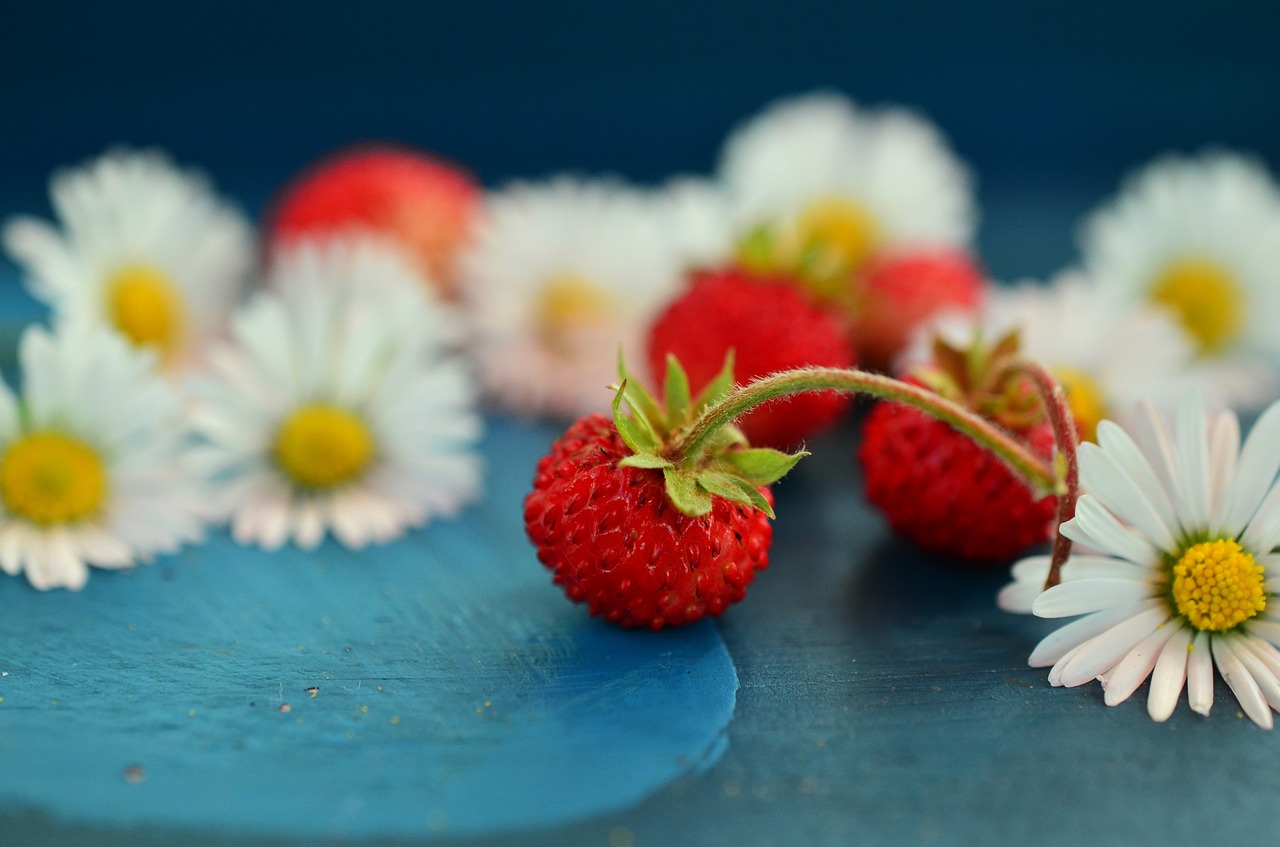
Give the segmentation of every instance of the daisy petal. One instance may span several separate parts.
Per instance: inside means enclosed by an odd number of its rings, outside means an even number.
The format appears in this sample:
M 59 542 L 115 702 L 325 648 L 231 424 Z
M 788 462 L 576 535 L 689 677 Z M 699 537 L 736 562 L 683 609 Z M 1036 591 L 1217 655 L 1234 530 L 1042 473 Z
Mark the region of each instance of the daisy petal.
M 1127 700 L 1137 688 L 1152 672 L 1166 644 L 1181 628 L 1177 623 L 1171 622 L 1160 627 L 1136 646 L 1118 663 L 1105 684 L 1105 703 L 1109 706 L 1114 706 Z
M 1140 565 L 1146 565 L 1160 559 L 1160 551 L 1144 536 L 1125 526 L 1090 495 L 1084 494 L 1077 501 L 1075 516 L 1061 525 L 1060 530 L 1067 537 L 1074 541 Z
M 1046 636 L 1031 653 L 1027 663 L 1033 667 L 1051 666 L 1073 648 L 1088 641 L 1118 624 L 1149 609 L 1163 606 L 1159 601 L 1148 601 L 1140 604 L 1093 613 L 1063 626 Z
M 1167 628 L 1175 630 L 1160 652 L 1151 676 L 1151 683 L 1148 695 L 1148 713 L 1154 721 L 1163 722 L 1171 716 L 1186 682 L 1187 675 L 1188 650 L 1192 640 L 1192 631 L 1187 627 L 1170 624 Z
M 1062 670 L 1062 684 L 1067 687 L 1074 687 L 1087 683 L 1113 667 L 1134 647 L 1168 620 L 1168 612 L 1162 604 L 1158 604 L 1118 624 L 1089 640 L 1075 657 Z
M 1220 673 L 1235 695 L 1246 715 L 1258 725 L 1267 729 L 1272 728 L 1273 722 L 1272 715 L 1265 698 L 1257 682 L 1231 646 L 1231 639 L 1226 637 L 1217 637 L 1210 639 L 1212 655 Z
M 1151 588 L 1144 582 L 1128 579 L 1099 578 L 1064 582 L 1043 592 L 1033 603 L 1032 613 L 1039 617 L 1054 618 L 1078 615 L 1135 603 L 1151 595 Z
M 1208 715 L 1213 703 L 1213 659 L 1210 652 L 1209 637 L 1206 632 L 1201 631 L 1196 633 L 1189 650 L 1187 666 L 1187 685 L 1189 704 L 1192 710 L 1203 715 Z
M 1082 487 L 1099 500 L 1106 509 L 1135 527 L 1162 550 L 1172 548 L 1176 543 L 1171 527 L 1162 520 L 1159 512 L 1145 492 L 1109 455 L 1096 445 L 1087 442 L 1080 445 L 1079 456 Z

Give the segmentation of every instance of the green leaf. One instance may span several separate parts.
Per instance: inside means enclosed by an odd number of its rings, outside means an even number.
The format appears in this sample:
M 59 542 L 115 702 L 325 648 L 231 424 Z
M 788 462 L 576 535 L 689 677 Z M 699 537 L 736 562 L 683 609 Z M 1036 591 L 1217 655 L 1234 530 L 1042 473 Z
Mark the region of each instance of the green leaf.
M 670 461 L 652 453 L 636 453 L 620 460 L 617 464 L 621 467 L 633 467 L 647 469 L 657 469 L 675 467 Z
M 762 511 L 772 519 L 776 517 L 771 504 L 756 488 L 748 483 L 741 480 L 737 480 L 738 485 L 747 495 L 752 505 Z
M 712 508 L 712 497 L 704 488 L 700 487 L 694 477 L 681 473 L 673 467 L 664 469 L 665 489 L 674 506 L 685 515 L 696 517 L 708 514 Z
M 787 474 L 801 458 L 809 455 L 808 451 L 801 451 L 791 454 L 768 448 L 754 448 L 745 450 L 729 451 L 719 457 L 720 463 L 732 469 L 732 475 L 755 486 L 772 484 Z
M 626 380 L 619 386 L 612 404 L 615 427 L 626 444 L 635 454 L 655 452 L 658 445 L 657 439 L 650 428 L 637 422 L 622 410 L 622 401 L 626 388 Z
M 665 401 L 667 426 L 669 430 L 676 428 L 686 421 L 691 406 L 690 389 L 687 374 L 675 355 L 668 353 L 666 359 Z
M 992 348 L 989 357 L 991 362 L 996 362 L 1004 358 L 1017 354 L 1020 349 L 1021 344 L 1020 339 L 1020 329 L 1014 328 L 1001 338 L 997 342 Z
M 703 410 L 722 399 L 732 391 L 734 384 L 735 350 L 731 348 L 726 351 L 724 363 L 720 372 L 702 390 L 694 403 L 693 412 L 695 416 Z
M 716 496 L 762 510 L 772 519 L 775 515 L 768 501 L 755 487 L 744 481 L 723 473 L 712 471 L 706 471 L 698 475 L 697 480 L 699 486 Z
M 650 393 L 639 380 L 632 379 L 628 373 L 625 364 L 623 350 L 619 347 L 617 365 L 620 379 L 625 390 L 623 398 L 638 418 L 642 419 L 651 431 L 656 432 L 656 427 L 663 423 L 664 417 L 660 406 Z

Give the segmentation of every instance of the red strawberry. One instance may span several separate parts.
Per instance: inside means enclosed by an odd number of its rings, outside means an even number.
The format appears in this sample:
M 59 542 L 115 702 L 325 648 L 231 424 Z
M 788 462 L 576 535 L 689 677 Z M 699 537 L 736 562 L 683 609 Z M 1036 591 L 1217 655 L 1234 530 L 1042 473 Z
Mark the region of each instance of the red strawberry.
M 630 452 L 613 423 L 604 415 L 590 415 L 573 424 L 538 465 L 532 491 L 525 500 L 524 516 L 527 530 L 543 564 L 552 569 L 555 581 L 572 601 L 587 603 L 590 613 L 625 627 L 663 628 L 721 614 L 729 605 L 742 599 L 757 570 L 767 567 L 772 530 L 766 514 L 753 507 L 715 497 L 711 513 L 700 517 L 685 516 L 668 500 L 660 470 L 617 466 Z
M 893 360 L 903 349 L 914 329 L 939 312 L 948 308 L 971 310 L 979 305 L 986 287 L 983 271 L 968 254 L 954 250 L 933 250 L 894 255 L 878 255 L 869 262 L 855 289 L 851 330 L 852 336 L 866 365 L 881 370 L 888 370 Z
M 352 231 L 369 231 L 396 239 L 420 261 L 425 272 L 447 297 L 454 293 L 453 265 L 456 254 L 470 234 L 482 195 L 470 175 L 452 165 L 407 148 L 384 145 L 361 145 L 339 152 L 311 165 L 285 187 L 267 214 L 269 245 L 275 249 L 300 237 L 322 237 Z
M 1031 545 L 1048 539 L 1058 500 L 1052 495 L 1038 498 L 999 459 L 946 424 L 907 406 L 884 402 L 875 407 L 865 421 L 859 456 L 865 473 L 866 498 L 883 511 L 894 530 L 925 549 L 977 563 L 1002 564 Z M 1053 427 L 1038 413 L 1035 398 L 1025 392 L 1025 385 L 992 385 L 981 380 L 982 372 L 994 372 L 991 358 L 952 350 L 943 355 L 950 361 L 907 382 L 927 384 L 1003 426 L 1040 455 L 1050 459 L 1054 445 Z M 996 348 L 1010 349 L 1008 338 Z M 957 369 L 968 373 L 955 380 Z
M 648 340 L 648 359 L 652 373 L 659 373 L 668 355 L 674 355 L 687 370 L 691 384 L 698 388 L 709 382 L 721 368 L 727 351 L 734 350 L 736 374 L 743 381 L 783 370 L 810 365 L 845 368 L 853 366 L 856 357 L 837 318 L 811 302 L 795 284 L 778 277 L 754 277 L 741 270 L 732 268 L 693 274 L 691 287 L 668 306 L 651 327 Z M 787 398 L 756 409 L 737 421 L 750 443 L 788 449 L 830 426 L 849 407 L 849 396 L 826 391 Z
M 703 454 L 669 459 L 674 432 L 730 389 L 732 377 L 724 372 L 695 403 L 689 400 L 687 379 L 675 363 L 668 372 L 666 409 L 626 380 L 615 402 L 614 420 L 595 414 L 575 422 L 538 464 L 532 490 L 523 502 L 526 530 L 541 560 L 571 600 L 587 603 L 590 613 L 625 627 L 663 628 L 717 615 L 742 598 L 755 573 L 768 565 L 772 510 L 768 484 L 788 471 L 798 458 L 771 450 L 746 448 L 732 426 L 719 431 Z M 624 415 L 620 402 L 624 393 L 636 416 Z

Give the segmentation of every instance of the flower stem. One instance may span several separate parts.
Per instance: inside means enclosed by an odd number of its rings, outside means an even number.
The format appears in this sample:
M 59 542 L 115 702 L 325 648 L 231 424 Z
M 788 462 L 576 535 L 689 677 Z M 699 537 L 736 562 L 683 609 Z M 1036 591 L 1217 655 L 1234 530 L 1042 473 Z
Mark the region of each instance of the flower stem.
M 997 456 L 1035 491 L 1041 494 L 1065 494 L 1069 487 L 1059 476 L 1055 467 L 1047 463 L 1002 429 L 974 412 L 925 388 L 878 374 L 852 369 L 802 368 L 759 378 L 744 386 L 737 387 L 720 401 L 707 408 L 672 445 L 665 457 L 678 464 L 690 455 L 696 455 L 714 433 L 754 407 L 771 400 L 803 392 L 829 390 L 863 394 L 907 404 L 951 426 Z M 1056 384 L 1042 366 L 1026 363 L 1026 374 L 1036 381 L 1035 368 L 1055 388 Z M 1074 427 L 1069 425 L 1072 447 L 1068 461 L 1069 468 L 1074 466 Z M 1049 409 L 1052 404 L 1042 389 L 1041 395 Z M 1018 367 L 1026 360 L 1018 360 Z
M 1010 361 L 1006 368 L 1009 373 L 1020 374 L 1028 378 L 1036 388 L 1054 432 L 1057 454 L 1063 466 L 1060 470 L 1064 490 L 1059 495 L 1050 565 L 1044 586 L 1046 590 L 1060 583 L 1061 568 L 1069 556 L 1072 548 L 1072 541 L 1060 532 L 1062 524 L 1074 517 L 1079 492 L 1078 437 L 1074 419 L 1062 387 L 1041 363 L 1019 357 Z

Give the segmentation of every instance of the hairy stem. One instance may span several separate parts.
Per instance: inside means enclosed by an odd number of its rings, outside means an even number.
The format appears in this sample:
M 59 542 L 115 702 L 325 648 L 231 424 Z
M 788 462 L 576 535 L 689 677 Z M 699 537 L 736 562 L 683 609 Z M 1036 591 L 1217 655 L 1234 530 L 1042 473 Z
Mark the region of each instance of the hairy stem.
M 1064 466 L 1061 470 L 1064 490 L 1059 495 L 1050 565 L 1044 586 L 1046 590 L 1058 584 L 1061 579 L 1061 569 L 1072 549 L 1072 541 L 1062 534 L 1061 525 L 1074 516 L 1079 493 L 1078 438 L 1074 419 L 1062 387 L 1042 364 L 1029 359 L 1015 358 L 1006 366 L 1008 372 L 1022 375 L 1028 378 L 1036 388 L 1054 432 L 1057 451 Z
M 698 452 L 715 432 L 754 407 L 771 400 L 803 392 L 831 390 L 868 395 L 909 405 L 951 426 L 997 456 L 1017 475 L 1038 493 L 1066 493 L 1055 467 L 1034 454 L 1025 446 L 996 425 L 973 412 L 925 388 L 878 374 L 853 369 L 803 368 L 766 376 L 739 387 L 703 412 L 672 445 L 665 457 L 676 463 Z M 1037 366 L 1052 386 L 1056 385 L 1043 367 Z M 1070 463 L 1074 464 L 1074 451 L 1072 447 Z M 1074 440 L 1074 428 L 1069 431 Z

